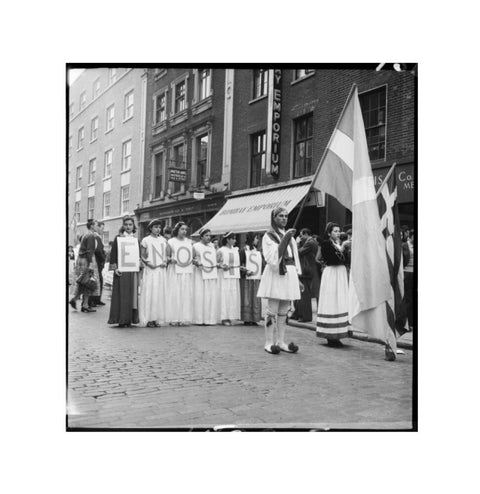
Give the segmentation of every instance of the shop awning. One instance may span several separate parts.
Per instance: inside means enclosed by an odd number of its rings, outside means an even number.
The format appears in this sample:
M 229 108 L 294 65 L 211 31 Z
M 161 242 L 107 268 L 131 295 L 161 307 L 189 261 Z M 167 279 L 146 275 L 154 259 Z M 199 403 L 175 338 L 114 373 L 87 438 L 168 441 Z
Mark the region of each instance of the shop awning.
M 283 205 L 290 213 L 302 199 L 309 190 L 310 184 L 306 183 L 299 186 L 290 187 L 229 198 L 226 203 L 219 211 L 204 227 L 209 228 L 213 234 L 220 234 L 228 232 L 235 232 L 264 231 L 270 228 L 270 216 L 272 209 Z

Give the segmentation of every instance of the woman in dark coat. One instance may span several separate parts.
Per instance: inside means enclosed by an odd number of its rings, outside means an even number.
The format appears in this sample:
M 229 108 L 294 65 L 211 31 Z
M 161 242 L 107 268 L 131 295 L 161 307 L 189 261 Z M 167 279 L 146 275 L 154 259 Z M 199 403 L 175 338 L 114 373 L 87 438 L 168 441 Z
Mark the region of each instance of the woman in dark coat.
M 111 303 L 108 324 L 118 324 L 119 327 L 129 327 L 133 324 L 139 324 L 138 299 L 139 272 L 122 272 L 118 270 L 118 238 L 123 237 L 135 237 L 136 228 L 133 217 L 127 216 L 123 218 L 123 224 L 124 232 L 114 238 L 110 256 L 110 269 L 114 271 Z M 140 251 L 140 244 L 138 243 L 139 253 Z

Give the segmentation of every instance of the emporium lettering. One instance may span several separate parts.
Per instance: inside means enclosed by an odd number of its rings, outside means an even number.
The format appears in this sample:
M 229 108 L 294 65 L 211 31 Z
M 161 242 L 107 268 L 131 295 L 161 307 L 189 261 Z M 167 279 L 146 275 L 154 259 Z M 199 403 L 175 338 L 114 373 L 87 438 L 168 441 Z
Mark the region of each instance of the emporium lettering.
M 281 113 L 282 100 L 281 85 L 282 72 L 279 68 L 274 70 L 273 92 L 272 121 L 271 152 L 271 162 L 270 173 L 274 178 L 278 178 L 279 174 L 280 158 Z

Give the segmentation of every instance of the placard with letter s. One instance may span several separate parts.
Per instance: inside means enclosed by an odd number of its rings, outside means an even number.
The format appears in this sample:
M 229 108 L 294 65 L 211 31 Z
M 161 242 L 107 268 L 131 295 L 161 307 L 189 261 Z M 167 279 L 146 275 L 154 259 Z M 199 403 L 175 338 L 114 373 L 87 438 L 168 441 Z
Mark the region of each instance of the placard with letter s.
M 246 269 L 254 274 L 245 278 L 253 280 L 257 279 L 261 279 L 262 271 L 262 256 L 261 252 L 254 250 L 246 251 Z

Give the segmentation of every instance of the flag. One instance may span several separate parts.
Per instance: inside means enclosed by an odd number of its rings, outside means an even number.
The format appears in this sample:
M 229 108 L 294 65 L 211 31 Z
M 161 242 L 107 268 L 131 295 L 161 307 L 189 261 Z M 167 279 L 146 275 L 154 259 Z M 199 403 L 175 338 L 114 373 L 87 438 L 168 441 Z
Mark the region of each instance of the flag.
M 355 85 L 349 96 L 312 183 L 314 188 L 321 190 L 333 196 L 344 206 L 352 211 L 352 238 L 351 267 L 349 289 L 349 320 L 353 327 L 361 330 L 376 338 L 383 340 L 395 353 L 396 349 L 396 340 L 388 325 L 386 302 L 391 298 L 391 288 L 385 248 L 385 240 L 382 234 L 378 207 L 366 136 L 358 94 L 358 90 Z
M 402 243 L 398 210 L 396 174 L 392 172 L 390 177 L 386 183 L 382 185 L 381 191 L 377 199 L 380 217 L 382 233 L 385 239 L 387 260 L 390 278 L 391 289 L 390 298 L 387 304 L 387 319 L 392 332 L 399 336 L 403 335 L 408 329 L 406 311 L 403 303 L 404 287 L 403 264 Z

